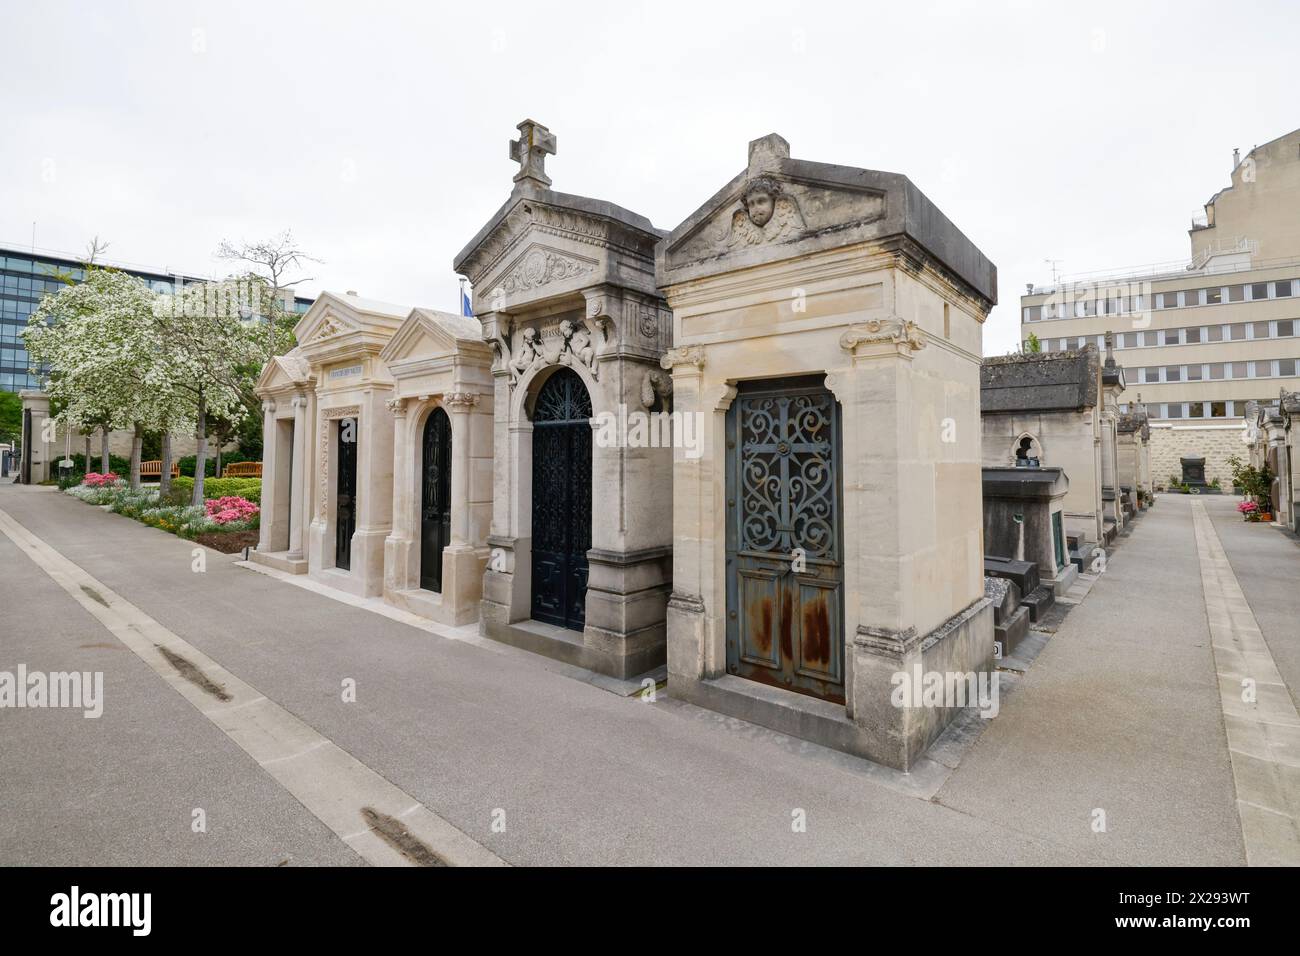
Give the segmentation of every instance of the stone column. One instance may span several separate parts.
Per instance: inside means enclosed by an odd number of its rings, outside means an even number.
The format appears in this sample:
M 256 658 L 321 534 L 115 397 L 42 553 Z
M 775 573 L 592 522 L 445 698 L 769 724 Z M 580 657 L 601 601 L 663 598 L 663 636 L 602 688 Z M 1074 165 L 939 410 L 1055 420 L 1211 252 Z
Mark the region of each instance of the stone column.
M 453 505 L 451 546 L 458 549 L 472 546 L 470 531 L 469 487 L 471 443 L 471 416 L 478 399 L 477 395 L 467 392 L 452 392 L 444 396 L 444 405 L 451 411 L 452 447 L 451 500 Z
M 391 530 L 384 543 L 384 591 L 403 590 L 412 586 L 411 561 L 413 550 L 413 496 L 418 493 L 413 457 L 414 451 L 409 431 L 410 425 L 407 414 L 407 398 L 390 398 L 385 402 L 393 417 L 393 442 L 392 459 L 393 465 Z
M 725 670 L 725 646 L 719 661 L 707 637 L 707 613 L 720 619 L 725 613 L 725 594 L 711 593 L 706 603 L 706 568 L 713 558 L 714 529 L 706 499 L 714 492 L 713 483 L 705 479 L 706 469 L 719 470 L 723 464 L 719 443 L 709 443 L 699 458 L 689 458 L 684 447 L 673 448 L 673 589 L 667 605 L 667 651 L 669 671 L 699 680 L 720 674 Z M 704 350 L 698 346 L 666 351 L 660 365 L 673 373 L 672 410 L 682 416 L 703 416 L 705 434 L 700 439 L 707 442 L 714 432 L 713 409 L 704 407 L 702 394 Z
M 261 502 L 261 514 L 258 550 L 268 552 L 273 551 L 274 529 L 285 517 L 284 513 L 287 503 L 279 500 L 276 493 L 277 483 L 277 469 L 280 465 L 276 456 L 277 444 L 276 437 L 275 402 L 271 400 L 262 401 L 263 419 L 263 476 Z
M 292 452 L 292 480 L 290 484 L 290 510 L 288 559 L 301 561 L 304 556 L 304 496 L 310 497 L 311 485 L 306 469 L 307 447 L 309 426 L 306 413 L 307 401 L 304 396 L 296 396 L 290 401 L 294 414 L 294 434 Z

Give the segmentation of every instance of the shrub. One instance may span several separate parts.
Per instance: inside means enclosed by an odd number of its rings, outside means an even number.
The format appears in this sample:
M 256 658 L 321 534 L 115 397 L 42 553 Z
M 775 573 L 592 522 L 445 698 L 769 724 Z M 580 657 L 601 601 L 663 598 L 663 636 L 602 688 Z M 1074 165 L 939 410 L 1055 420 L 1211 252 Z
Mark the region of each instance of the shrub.
M 206 478 L 204 482 L 204 499 L 210 499 L 231 496 L 241 497 L 259 505 L 263 480 L 256 478 Z M 182 477 L 173 479 L 172 485 L 174 489 L 184 495 L 184 500 L 188 501 L 193 489 L 193 477 Z
M 178 464 L 182 476 L 194 478 L 197 455 L 191 455 L 179 459 Z M 242 461 L 259 460 L 261 458 L 250 458 L 241 452 L 237 450 L 222 453 L 222 462 L 223 468 L 229 464 Z M 215 450 L 210 449 L 205 463 L 205 475 L 209 477 L 214 476 L 216 463 Z
M 86 486 L 94 488 L 109 486 L 116 484 L 122 480 L 119 475 L 111 471 L 104 474 L 96 472 L 87 473 L 84 478 L 83 482 Z

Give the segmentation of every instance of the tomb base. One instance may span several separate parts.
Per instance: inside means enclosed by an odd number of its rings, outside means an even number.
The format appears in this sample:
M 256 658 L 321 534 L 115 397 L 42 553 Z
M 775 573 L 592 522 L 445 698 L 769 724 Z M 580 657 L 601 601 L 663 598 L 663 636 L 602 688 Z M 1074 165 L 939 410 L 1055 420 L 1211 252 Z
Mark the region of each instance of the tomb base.
M 624 647 L 620 650 L 609 647 L 596 634 L 596 642 L 592 641 L 591 629 L 581 632 L 530 619 L 511 623 L 503 621 L 505 607 L 485 600 L 481 604 L 480 633 L 494 640 L 603 675 L 626 680 L 648 673 L 664 663 L 664 627 L 650 628 L 641 633 L 618 638 Z
M 278 552 L 266 552 L 254 550 L 249 552 L 249 560 L 255 563 L 291 574 L 306 574 L 308 570 L 308 563 L 305 556 L 290 557 L 291 552 L 286 551 Z
M 907 772 L 961 710 L 957 707 L 895 706 L 896 675 L 911 675 L 918 667 L 921 673 L 977 673 L 993 680 L 993 603 L 983 597 L 927 635 L 860 632 L 852 646 L 853 661 L 852 688 L 853 716 L 841 705 L 730 675 L 692 679 L 682 675 L 700 662 L 671 660 L 668 690 L 672 697 L 833 749 L 856 755 Z M 704 642 L 689 640 L 689 632 L 704 628 L 704 613 L 680 606 L 678 597 L 669 608 L 670 649 L 680 653 Z

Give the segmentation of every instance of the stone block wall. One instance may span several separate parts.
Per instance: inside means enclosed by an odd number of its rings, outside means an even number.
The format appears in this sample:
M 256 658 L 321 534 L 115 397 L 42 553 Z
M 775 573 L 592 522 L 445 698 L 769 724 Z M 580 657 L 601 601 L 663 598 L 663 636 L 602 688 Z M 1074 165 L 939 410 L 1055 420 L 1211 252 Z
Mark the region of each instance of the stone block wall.
M 1170 476 L 1182 476 L 1180 457 L 1204 457 L 1206 461 L 1206 481 L 1211 483 L 1218 477 L 1225 492 L 1231 490 L 1231 471 L 1227 463 L 1228 458 L 1235 455 L 1245 460 L 1248 455 L 1248 447 L 1243 443 L 1244 423 L 1237 421 L 1232 423 L 1196 425 L 1174 425 L 1167 423 L 1151 423 L 1150 451 L 1152 481 L 1159 487 L 1167 486 Z

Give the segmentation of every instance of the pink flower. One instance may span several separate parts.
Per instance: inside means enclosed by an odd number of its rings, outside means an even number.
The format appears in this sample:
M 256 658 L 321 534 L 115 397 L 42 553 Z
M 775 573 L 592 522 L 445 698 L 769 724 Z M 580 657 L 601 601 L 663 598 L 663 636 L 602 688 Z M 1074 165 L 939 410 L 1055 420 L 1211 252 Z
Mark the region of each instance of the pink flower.
M 260 510 L 256 504 L 244 498 L 237 496 L 226 496 L 216 499 L 212 499 L 205 502 L 205 512 L 210 519 L 219 524 L 224 524 L 240 521 L 246 521 L 257 515 Z
M 92 472 L 86 474 L 83 480 L 84 485 L 90 487 L 102 487 L 111 485 L 120 480 L 118 475 L 110 471 L 103 474 Z

